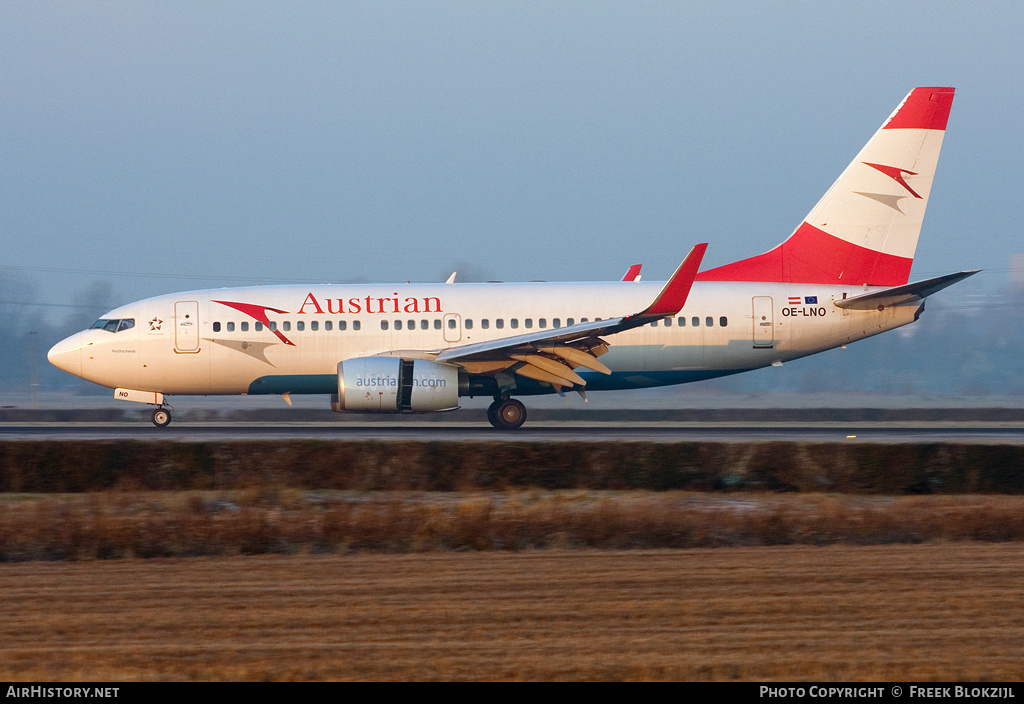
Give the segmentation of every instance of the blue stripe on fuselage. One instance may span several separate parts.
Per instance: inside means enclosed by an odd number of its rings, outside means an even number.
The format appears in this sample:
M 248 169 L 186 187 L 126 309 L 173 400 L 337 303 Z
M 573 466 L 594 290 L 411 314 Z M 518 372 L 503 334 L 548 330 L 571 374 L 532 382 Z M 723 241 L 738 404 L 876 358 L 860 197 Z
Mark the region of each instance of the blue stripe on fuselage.
M 587 383 L 585 390 L 592 391 L 637 389 L 690 383 L 733 374 L 748 370 L 737 369 L 733 370 L 691 370 L 614 372 L 610 375 L 583 371 L 579 372 Z M 338 384 L 337 375 L 323 375 L 270 375 L 261 377 L 253 381 L 247 390 L 250 395 L 283 394 L 337 394 Z M 513 395 L 541 395 L 554 393 L 554 389 L 548 384 L 523 377 L 516 377 L 516 389 Z

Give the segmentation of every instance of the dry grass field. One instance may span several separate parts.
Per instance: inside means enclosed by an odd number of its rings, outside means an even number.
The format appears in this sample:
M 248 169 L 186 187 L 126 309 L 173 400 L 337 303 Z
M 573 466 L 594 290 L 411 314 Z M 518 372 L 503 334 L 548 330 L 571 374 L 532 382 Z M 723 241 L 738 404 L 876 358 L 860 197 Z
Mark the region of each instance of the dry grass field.
M 322 554 L 7 563 L 0 565 L 0 679 L 5 680 L 673 680 L 1023 680 L 1024 676 L 1024 543 L 940 543 L 854 547 L 848 545 L 631 551 L 557 550 L 435 552 L 423 554 Z
M 627 491 L 387 492 L 318 492 L 263 486 L 233 491 L 111 491 L 74 494 L 0 494 L 0 562 L 252 555 L 260 554 L 389 553 L 556 549 L 665 549 L 786 545 L 873 544 L 943 542 L 1024 542 L 1024 497 L 991 495 L 871 496 L 824 494 L 719 493 Z

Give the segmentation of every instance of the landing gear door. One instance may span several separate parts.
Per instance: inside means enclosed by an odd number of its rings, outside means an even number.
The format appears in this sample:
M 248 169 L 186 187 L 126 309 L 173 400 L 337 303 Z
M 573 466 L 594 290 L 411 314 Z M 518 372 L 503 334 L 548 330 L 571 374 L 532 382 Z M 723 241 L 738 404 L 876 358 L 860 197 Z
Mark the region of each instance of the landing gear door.
M 759 296 L 752 299 L 753 313 L 753 348 L 770 348 L 774 346 L 773 299 L 767 296 Z
M 198 301 L 175 302 L 175 351 L 181 353 L 199 353 L 199 324 Z

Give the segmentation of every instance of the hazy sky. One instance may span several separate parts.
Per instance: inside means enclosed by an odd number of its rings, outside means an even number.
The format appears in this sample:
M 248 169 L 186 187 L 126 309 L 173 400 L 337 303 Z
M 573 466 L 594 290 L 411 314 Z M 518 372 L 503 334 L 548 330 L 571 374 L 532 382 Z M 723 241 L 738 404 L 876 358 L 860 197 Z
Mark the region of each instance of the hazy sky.
M 991 271 L 959 286 L 966 292 L 1005 282 L 1011 252 L 1024 252 L 1021 218 L 1024 3 L 1016 2 L 699 2 L 278 2 L 2 2 L 0 18 L 0 275 L 26 277 L 41 302 L 65 303 L 97 279 L 112 282 L 119 303 L 176 290 L 280 281 L 441 281 L 455 268 L 477 279 L 597 280 L 619 278 L 630 263 L 642 262 L 646 279 L 665 279 L 694 242 L 710 241 L 705 268 L 759 253 L 784 240 L 907 92 L 918 84 L 958 88 L 912 277 L 924 277 L 972 267 Z

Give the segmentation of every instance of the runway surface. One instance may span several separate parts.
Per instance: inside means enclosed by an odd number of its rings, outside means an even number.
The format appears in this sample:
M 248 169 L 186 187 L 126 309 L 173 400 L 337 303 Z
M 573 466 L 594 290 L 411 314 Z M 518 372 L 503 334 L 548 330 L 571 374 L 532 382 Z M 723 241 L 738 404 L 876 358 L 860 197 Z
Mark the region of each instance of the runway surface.
M 643 440 L 653 442 L 714 441 L 728 442 L 773 441 L 862 442 L 888 443 L 953 442 L 1024 445 L 1024 423 L 820 423 L 728 423 L 700 424 L 673 422 L 657 423 L 605 422 L 598 423 L 539 421 L 512 432 L 495 430 L 485 423 L 468 423 L 399 421 L 374 423 L 175 423 L 161 430 L 145 422 L 123 423 L 7 423 L 0 425 L 0 440 L 164 440 L 177 442 L 285 439 L 407 441 L 488 442 L 499 441 L 528 442 L 611 442 Z

